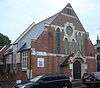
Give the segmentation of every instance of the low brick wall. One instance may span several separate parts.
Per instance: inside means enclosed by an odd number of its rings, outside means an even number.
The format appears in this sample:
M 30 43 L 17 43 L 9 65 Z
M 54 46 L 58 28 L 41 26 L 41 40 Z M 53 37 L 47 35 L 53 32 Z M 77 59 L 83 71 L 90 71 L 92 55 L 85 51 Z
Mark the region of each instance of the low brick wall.
M 0 88 L 14 88 L 15 82 L 13 81 L 0 81 Z

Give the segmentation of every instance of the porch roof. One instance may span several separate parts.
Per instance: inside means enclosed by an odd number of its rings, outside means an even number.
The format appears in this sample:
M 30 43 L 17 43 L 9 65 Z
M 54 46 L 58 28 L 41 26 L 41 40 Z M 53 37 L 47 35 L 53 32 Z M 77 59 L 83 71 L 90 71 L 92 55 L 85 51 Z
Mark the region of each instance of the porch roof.
M 75 56 L 74 55 L 74 53 L 71 54 L 67 56 L 63 58 L 65 58 L 63 62 L 62 62 L 60 66 L 63 67 L 67 65 L 66 63 L 68 63 L 68 61 L 70 58 L 71 57 Z
M 25 42 L 18 51 L 19 52 L 26 50 L 29 50 L 31 48 L 27 48 L 27 46 Z

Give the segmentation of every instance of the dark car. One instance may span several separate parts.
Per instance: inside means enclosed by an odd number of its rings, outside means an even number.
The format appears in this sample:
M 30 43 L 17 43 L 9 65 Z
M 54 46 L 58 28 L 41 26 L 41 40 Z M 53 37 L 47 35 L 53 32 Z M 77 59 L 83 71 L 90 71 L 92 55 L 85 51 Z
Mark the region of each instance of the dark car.
M 34 78 L 29 80 L 27 83 L 21 84 L 16 85 L 15 88 L 62 88 L 67 87 L 68 88 L 72 88 L 72 85 L 69 79 L 70 78 L 64 75 L 42 75 L 40 76 L 34 77 Z
M 84 73 L 82 79 L 82 83 L 86 85 L 90 88 L 93 88 L 91 87 L 95 88 L 100 87 L 100 72 L 94 72 L 92 73 Z

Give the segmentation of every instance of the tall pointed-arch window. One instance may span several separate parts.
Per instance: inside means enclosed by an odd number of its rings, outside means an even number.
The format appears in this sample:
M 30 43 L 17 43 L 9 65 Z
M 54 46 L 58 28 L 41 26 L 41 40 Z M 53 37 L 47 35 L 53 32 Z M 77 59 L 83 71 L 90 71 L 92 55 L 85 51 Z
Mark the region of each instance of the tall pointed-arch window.
M 75 36 L 76 40 L 78 40 L 77 32 L 76 31 Z
M 72 53 L 76 51 L 75 41 L 76 40 L 72 39 Z
M 69 39 L 65 38 L 64 45 L 64 49 L 66 54 L 68 54 L 68 40 Z
M 56 45 L 55 43 L 56 47 L 56 53 L 60 53 L 61 48 L 59 47 L 61 46 L 60 41 L 61 35 L 60 34 L 60 30 L 61 29 L 57 28 L 55 36 L 56 38 Z
M 76 44 L 75 48 L 76 46 L 76 51 L 79 50 L 79 44 L 78 39 L 79 41 L 78 37 L 78 33 L 76 31 L 75 36 L 76 40 Z
M 81 52 L 82 44 L 82 37 L 80 31 L 78 34 L 78 43 L 79 49 Z

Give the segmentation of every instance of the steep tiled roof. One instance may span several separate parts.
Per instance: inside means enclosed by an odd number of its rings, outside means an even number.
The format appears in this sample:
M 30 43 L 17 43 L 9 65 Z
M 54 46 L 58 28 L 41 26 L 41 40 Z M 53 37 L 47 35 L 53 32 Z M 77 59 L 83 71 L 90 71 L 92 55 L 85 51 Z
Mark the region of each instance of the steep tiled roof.
M 60 26 L 64 26 L 64 24 L 66 24 L 68 22 L 73 23 L 76 28 L 75 29 L 75 30 L 84 31 L 85 31 L 85 30 L 78 17 L 70 4 L 68 3 L 64 9 L 58 13 L 58 16 L 53 20 L 51 24 Z
M 29 36 L 33 38 L 33 39 L 37 39 L 38 35 L 40 35 L 43 31 L 44 26 L 45 24 L 49 24 L 55 19 L 58 14 L 56 14 L 52 16 L 36 24 L 34 24 L 34 22 L 20 35 L 15 41 L 14 43 L 17 43 L 19 41 L 28 33 L 32 36 Z M 31 30 L 35 32 L 30 32 Z M 39 32 L 40 30 L 40 34 Z M 42 31 L 41 32 L 41 30 L 42 30 Z M 36 33 L 36 31 L 37 31 L 37 32 Z
M 77 16 L 72 7 L 70 3 L 68 3 L 65 7 L 61 12 L 61 13 L 69 15 L 76 17 L 77 17 Z
M 65 6 L 68 7 L 72 8 L 71 4 L 69 3 Z
M 60 26 L 64 27 L 64 25 L 66 22 L 73 23 L 74 27 L 75 25 L 75 30 L 84 31 L 85 31 L 84 27 L 82 26 L 79 20 L 69 16 L 66 16 L 60 13 L 52 22 L 51 24 Z
M 70 22 L 74 23 L 77 28 L 75 29 L 81 31 L 85 31 L 82 25 L 77 16 L 72 7 L 70 3 L 68 3 L 64 9 L 58 13 L 40 22 L 36 24 L 34 24 L 34 22 L 18 37 L 14 43 L 16 43 L 20 40 L 28 33 L 32 36 L 29 36 L 33 38 L 33 39 L 37 39 L 39 35 L 43 32 L 44 26 L 44 24 L 52 24 L 62 26 L 65 24 L 63 23 Z M 69 13 L 70 11 L 67 10 L 71 10 L 71 12 L 70 16 Z M 30 32 L 31 30 L 35 32 Z M 74 17 L 71 17 L 72 16 Z M 41 28 L 38 28 L 39 27 Z
M 19 37 L 18 37 L 13 44 L 15 43 L 19 43 L 18 46 L 19 44 L 18 48 L 21 48 L 22 44 L 26 42 L 27 48 L 30 48 L 31 43 L 31 39 L 37 39 L 41 34 L 42 32 L 43 34 L 45 24 L 48 24 L 46 25 L 51 24 L 61 26 L 65 26 L 63 25 L 67 23 L 65 22 L 69 22 L 74 24 L 75 26 L 75 30 L 84 31 L 85 31 L 82 25 L 73 9 L 71 5 L 70 4 L 69 2 L 64 9 L 58 13 L 40 22 L 36 24 L 34 24 L 34 21 Z M 71 13 L 70 11 L 71 9 Z

